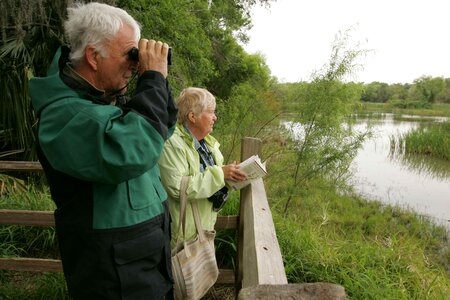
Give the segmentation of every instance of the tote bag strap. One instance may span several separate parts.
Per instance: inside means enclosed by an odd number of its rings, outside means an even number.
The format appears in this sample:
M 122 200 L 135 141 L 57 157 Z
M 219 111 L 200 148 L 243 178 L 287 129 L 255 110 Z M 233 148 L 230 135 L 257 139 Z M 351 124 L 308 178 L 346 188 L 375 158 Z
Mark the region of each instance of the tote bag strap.
M 193 214 L 195 224 L 198 235 L 201 242 L 205 241 L 206 239 L 202 225 L 197 201 L 192 201 L 190 202 Z
M 183 241 L 185 236 L 186 218 L 187 195 L 187 187 L 189 179 L 189 177 L 187 176 L 183 176 L 181 180 L 180 187 L 180 207 L 179 222 L 177 232 L 177 234 L 178 232 L 176 245 L 178 246 L 180 235 L 182 232 Z
M 182 233 L 183 240 L 185 241 L 186 219 L 187 195 L 187 188 L 189 177 L 184 175 L 181 180 L 180 187 L 180 211 L 179 218 L 177 242 L 176 244 L 178 245 L 180 237 L 180 233 Z M 195 201 L 191 201 L 190 203 L 192 210 L 194 221 L 199 238 L 201 241 L 205 241 L 205 236 L 202 225 L 199 211 L 198 207 L 198 203 Z

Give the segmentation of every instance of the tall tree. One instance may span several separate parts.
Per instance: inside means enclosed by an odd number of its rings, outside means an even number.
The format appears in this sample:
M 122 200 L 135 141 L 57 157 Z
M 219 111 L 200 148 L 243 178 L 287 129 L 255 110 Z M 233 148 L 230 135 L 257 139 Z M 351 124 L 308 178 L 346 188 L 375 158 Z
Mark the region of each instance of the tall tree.
M 97 1 L 124 7 L 143 24 L 143 36 L 166 41 L 173 47 L 174 55 L 170 79 L 175 95 L 183 88 L 191 85 L 202 86 L 217 92 L 217 96 L 221 99 L 226 98 L 233 86 L 255 77 L 255 69 L 245 69 L 249 64 L 243 62 L 248 58 L 235 39 L 245 40 L 245 30 L 250 23 L 249 14 L 251 7 L 258 4 L 267 5 L 271 0 L 234 0 L 214 1 L 194 0 L 190 1 L 178 0 L 99 0 Z M 66 14 L 66 7 L 75 0 L 2 0 L 0 4 L 0 30 L 1 34 L 0 53 L 0 144 L 0 156 L 5 157 L 8 153 L 8 159 L 35 159 L 33 127 L 35 120 L 29 99 L 27 83 L 29 77 L 44 75 L 57 47 L 64 43 L 62 24 Z M 228 77 L 235 74 L 232 70 L 239 70 L 237 78 Z
M 433 103 L 436 101 L 437 97 L 443 90 L 445 86 L 445 80 L 441 77 L 436 77 L 434 78 L 430 76 L 422 76 L 414 81 L 415 87 L 421 96 L 421 100 L 426 102 Z
M 2 143 L 0 150 L 0 156 L 15 154 L 8 158 L 23 159 L 35 159 L 34 146 L 33 125 L 35 121 L 28 95 L 28 78 L 33 75 L 42 75 L 46 73 L 47 67 L 55 50 L 62 41 L 61 24 L 65 11 L 67 1 L 35 0 L 25 0 L 21 1 L 11 0 L 0 1 L 1 27 L 0 62 L 1 69 L 0 78 L 0 139 Z
M 284 212 L 287 213 L 290 203 L 298 191 L 305 187 L 310 180 L 317 178 L 325 178 L 337 180 L 341 176 L 345 175 L 351 162 L 366 136 L 365 132 L 361 133 L 353 130 L 348 118 L 352 112 L 354 105 L 361 97 L 361 85 L 344 83 L 345 78 L 359 66 L 354 62 L 366 51 L 357 49 L 349 49 L 348 43 L 349 31 L 337 36 L 334 44 L 329 62 L 323 69 L 313 75 L 312 82 L 299 91 L 296 98 L 299 106 L 293 117 L 293 127 L 290 135 L 293 136 L 293 151 L 295 151 L 295 160 L 288 167 L 291 175 L 286 177 L 289 183 Z
M 250 10 L 254 5 L 268 5 L 271 0 L 231 0 L 213 1 L 195 0 L 191 1 L 177 0 L 118 0 L 117 4 L 131 12 L 143 26 L 143 35 L 149 38 L 163 40 L 172 46 L 174 54 L 170 80 L 176 94 L 184 87 L 191 85 L 203 86 L 209 89 L 217 96 L 222 99 L 227 98 L 233 85 L 243 82 L 253 75 L 250 70 L 245 69 L 244 59 L 247 55 L 238 41 L 246 42 L 247 38 L 246 32 L 251 25 Z
M 365 102 L 386 102 L 390 97 L 387 83 L 375 82 L 373 82 L 366 85 L 364 91 L 362 95 L 361 100 Z
M 169 79 L 173 88 L 175 96 L 184 88 L 192 85 L 205 87 L 217 97 L 219 120 L 215 129 L 215 133 L 223 143 L 223 151 L 227 157 L 234 156 L 242 135 L 250 135 L 258 133 L 257 124 L 263 127 L 265 122 L 260 119 L 275 113 L 274 106 L 267 103 L 274 103 L 268 90 L 271 82 L 270 71 L 261 55 L 248 55 L 239 42 L 246 42 L 246 31 L 250 25 L 250 8 L 256 4 L 266 5 L 270 1 L 236 1 L 232 0 L 214 1 L 195 0 L 191 1 L 173 0 L 132 0 L 128 1 L 122 0 L 117 2 L 129 11 L 140 21 L 144 29 L 143 34 L 150 38 L 161 39 L 173 47 L 173 62 Z M 254 116 L 258 116 L 259 121 L 254 120 Z

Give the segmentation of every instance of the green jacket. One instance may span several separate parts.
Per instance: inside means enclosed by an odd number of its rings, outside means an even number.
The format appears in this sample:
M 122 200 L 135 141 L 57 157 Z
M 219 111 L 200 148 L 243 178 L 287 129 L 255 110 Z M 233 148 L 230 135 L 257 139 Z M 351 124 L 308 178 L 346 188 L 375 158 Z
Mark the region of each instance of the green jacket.
M 101 91 L 71 88 L 61 78 L 58 66 L 60 56 L 58 52 L 51 66 L 47 77 L 31 79 L 29 83 L 33 106 L 39 117 L 38 139 L 41 149 L 52 168 L 77 179 L 92 183 L 92 206 L 92 229 L 105 229 L 129 226 L 143 222 L 163 213 L 163 202 L 167 196 L 160 182 L 158 162 L 165 140 L 172 133 L 176 112 L 175 107 L 158 116 L 151 110 L 158 105 L 169 108 L 172 100 L 167 89 L 165 79 L 159 74 L 147 74 L 148 78 L 140 78 L 137 94 L 126 105 L 128 110 L 112 105 L 99 105 L 102 96 Z M 62 211 L 63 205 L 68 199 L 60 199 L 56 196 L 55 202 Z M 144 90 L 143 86 L 153 83 L 153 88 Z
M 158 162 L 166 139 L 172 134 L 175 126 L 177 110 L 173 101 L 167 81 L 159 72 L 147 71 L 140 75 L 137 84 L 135 95 L 119 106 L 114 106 L 104 92 L 96 89 L 74 71 L 68 62 L 69 48 L 62 47 L 57 52 L 46 77 L 32 78 L 29 83 L 32 105 L 38 117 L 38 155 L 50 186 L 51 195 L 56 205 L 55 222 L 63 268 L 70 295 L 75 299 L 122 299 L 132 293 L 138 299 L 153 297 L 161 300 L 172 287 L 170 259 L 169 216 L 167 205 L 167 195 L 160 181 Z
M 207 198 L 211 196 L 225 185 L 223 171 L 221 167 L 223 164 L 223 156 L 219 149 L 220 145 L 216 139 L 210 135 L 206 136 L 205 140 L 215 160 L 216 165 L 207 167 L 203 173 L 200 173 L 200 160 L 199 155 L 195 148 L 194 141 L 192 137 L 181 124 L 177 123 L 174 133 L 166 143 L 159 163 L 161 171 L 161 178 L 164 186 L 169 196 L 169 206 L 172 219 L 172 239 L 171 244 L 174 248 L 178 235 L 177 231 L 179 222 L 179 199 L 181 178 L 184 176 L 190 176 L 187 191 L 187 197 L 188 201 L 197 201 L 199 208 L 203 228 L 207 230 L 213 230 L 217 217 L 217 213 L 212 210 L 212 204 Z M 186 218 L 186 240 L 192 240 L 195 235 L 195 226 L 191 208 L 188 204 Z

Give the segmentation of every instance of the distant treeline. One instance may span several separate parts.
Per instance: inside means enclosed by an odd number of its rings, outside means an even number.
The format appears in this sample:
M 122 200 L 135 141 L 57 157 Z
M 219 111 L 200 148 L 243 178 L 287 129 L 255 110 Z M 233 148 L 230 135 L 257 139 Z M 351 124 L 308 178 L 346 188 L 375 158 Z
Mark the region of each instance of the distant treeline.
M 413 84 L 408 83 L 404 84 L 398 83 L 394 84 L 390 84 L 379 82 L 373 82 L 368 84 L 364 84 L 361 100 L 365 102 L 377 102 L 381 103 L 401 100 L 408 101 L 412 101 L 428 103 L 450 103 L 450 78 L 423 76 L 413 81 Z

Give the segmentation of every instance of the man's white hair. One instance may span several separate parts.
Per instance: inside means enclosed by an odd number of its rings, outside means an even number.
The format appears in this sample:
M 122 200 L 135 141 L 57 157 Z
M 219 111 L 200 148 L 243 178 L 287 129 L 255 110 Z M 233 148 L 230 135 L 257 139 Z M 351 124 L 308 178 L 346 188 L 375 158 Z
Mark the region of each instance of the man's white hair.
M 68 18 L 64 24 L 65 33 L 69 46 L 71 49 L 70 59 L 74 65 L 79 64 L 85 53 L 85 49 L 87 45 L 94 45 L 103 57 L 107 57 L 108 53 L 106 46 L 107 42 L 115 38 L 120 29 L 125 25 L 130 26 L 133 30 L 135 35 L 134 37 L 137 42 L 140 38 L 140 26 L 134 18 L 129 15 L 125 10 L 105 4 L 94 2 L 86 4 L 78 3 L 68 9 Z

